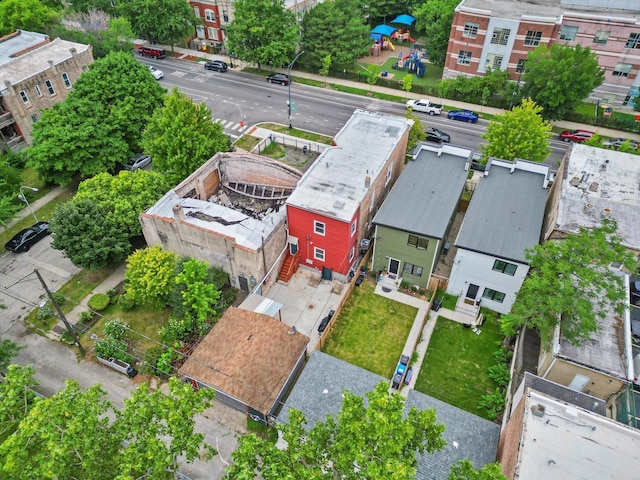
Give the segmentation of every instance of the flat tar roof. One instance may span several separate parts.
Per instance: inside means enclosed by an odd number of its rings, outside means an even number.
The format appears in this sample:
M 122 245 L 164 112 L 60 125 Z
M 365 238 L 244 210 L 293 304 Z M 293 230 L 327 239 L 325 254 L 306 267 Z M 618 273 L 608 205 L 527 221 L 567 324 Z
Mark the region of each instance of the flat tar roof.
M 408 128 L 412 125 L 412 121 L 402 117 L 360 110 L 356 110 L 341 130 L 335 137 L 336 147 L 326 148 L 301 179 L 292 195 L 287 199 L 287 204 L 307 210 L 316 212 L 347 222 L 352 219 L 369 187 L 364 184 L 367 176 L 372 182 L 380 174 L 386 173 L 381 171 L 390 155 Z
M 574 144 L 566 162 L 558 206 L 558 212 L 555 229 L 566 233 L 578 233 L 580 227 L 594 228 L 599 226 L 602 219 L 608 216 L 616 220 L 618 227 L 617 235 L 625 246 L 640 251 L 640 222 L 637 217 L 640 210 L 640 164 L 639 157 L 633 154 L 578 144 Z

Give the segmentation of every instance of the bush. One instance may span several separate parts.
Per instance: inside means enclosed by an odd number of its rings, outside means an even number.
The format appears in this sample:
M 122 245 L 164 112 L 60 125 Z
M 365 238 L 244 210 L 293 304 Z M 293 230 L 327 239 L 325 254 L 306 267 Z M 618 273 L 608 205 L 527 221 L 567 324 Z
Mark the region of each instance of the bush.
M 104 330 L 105 335 L 115 340 L 120 340 L 124 339 L 127 335 L 128 326 L 125 322 L 120 319 L 109 320 L 105 325 Z
M 80 313 L 79 318 L 80 322 L 83 323 L 90 323 L 93 321 L 94 317 L 94 313 L 90 311 L 84 311 Z
M 53 298 L 56 303 L 60 306 L 61 306 L 66 302 L 66 298 L 61 294 L 57 292 L 53 292 L 52 295 Z
M 490 395 L 483 395 L 478 407 L 486 409 L 488 413 L 488 417 L 492 420 L 496 418 L 500 412 L 504 409 L 505 403 L 505 390 L 499 387 Z
M 90 298 L 88 302 L 88 306 L 92 309 L 99 312 L 105 309 L 109 304 L 110 299 L 108 295 L 104 294 L 95 294 Z
M 125 294 L 118 296 L 118 298 L 117 303 L 121 310 L 125 311 L 129 311 L 133 309 L 136 305 L 136 303 L 134 299 L 129 296 Z
M 110 338 L 105 340 L 101 340 L 96 343 L 94 350 L 96 356 L 107 359 L 114 358 L 127 363 L 133 363 L 134 357 L 125 351 L 125 345 L 116 340 Z
M 157 364 L 164 350 L 163 346 L 152 346 L 146 350 L 143 358 L 143 362 L 140 366 L 141 373 L 145 374 L 154 375 L 158 375 L 159 373 L 157 368 Z
M 53 316 L 54 316 L 54 313 L 52 309 L 45 305 L 45 306 L 39 308 L 38 311 L 37 316 L 38 320 L 40 320 L 44 321 Z
M 510 372 L 508 367 L 504 364 L 497 364 L 488 368 L 488 376 L 500 386 L 503 387 L 507 386 L 510 380 Z

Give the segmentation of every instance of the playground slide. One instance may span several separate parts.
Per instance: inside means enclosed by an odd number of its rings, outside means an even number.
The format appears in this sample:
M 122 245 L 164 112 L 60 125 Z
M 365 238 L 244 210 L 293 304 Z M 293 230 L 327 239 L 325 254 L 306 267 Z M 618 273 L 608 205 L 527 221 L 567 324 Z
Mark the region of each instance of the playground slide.
M 403 57 L 402 58 L 401 60 L 403 61 L 403 62 L 408 60 L 409 59 L 411 55 L 407 55 Z
M 395 48 L 391 41 L 390 40 L 388 41 L 389 47 L 392 51 L 395 51 Z
M 408 38 L 409 42 L 414 43 L 417 41 L 412 37 L 409 36 Z

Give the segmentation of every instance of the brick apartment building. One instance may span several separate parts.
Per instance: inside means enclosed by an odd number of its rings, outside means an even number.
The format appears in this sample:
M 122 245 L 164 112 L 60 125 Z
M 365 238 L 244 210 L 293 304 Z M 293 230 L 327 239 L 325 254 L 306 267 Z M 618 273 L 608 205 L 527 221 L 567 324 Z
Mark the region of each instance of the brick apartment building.
M 30 145 L 33 125 L 40 117 L 41 111 L 66 98 L 73 84 L 93 61 L 92 46 L 66 41 L 59 38 L 51 40 L 47 35 L 19 30 L 0 39 L 0 147 L 17 151 Z
M 192 48 L 205 51 L 220 53 L 226 39 L 225 32 L 227 26 L 233 17 L 233 11 L 232 0 L 190 0 L 189 3 L 194 10 L 194 15 L 203 22 L 196 27 L 195 37 L 192 41 Z
M 455 11 L 449 42 L 443 78 L 451 78 L 461 74 L 470 76 L 484 75 L 488 69 L 508 71 L 512 80 L 519 80 L 528 53 L 541 44 L 579 45 L 590 48 L 597 54 L 601 67 L 605 69 L 605 79 L 603 84 L 592 92 L 590 99 L 619 108 L 625 106 L 633 107 L 633 101 L 640 93 L 640 4 L 622 0 L 462 0 Z

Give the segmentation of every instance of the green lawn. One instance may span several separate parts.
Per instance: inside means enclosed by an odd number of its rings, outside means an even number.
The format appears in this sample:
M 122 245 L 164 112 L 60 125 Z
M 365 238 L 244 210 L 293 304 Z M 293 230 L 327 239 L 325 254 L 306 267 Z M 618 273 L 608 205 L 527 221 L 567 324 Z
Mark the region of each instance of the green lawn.
M 326 353 L 373 372 L 386 378 L 391 378 L 416 315 L 417 309 L 385 298 L 374 293 L 374 283 L 366 281 L 359 287 L 354 288 L 345 306 L 335 321 L 335 325 L 322 349 Z
M 429 86 L 436 86 L 442 77 L 443 67 L 439 67 L 433 64 L 426 63 L 426 69 L 423 77 L 419 77 L 415 74 L 411 74 L 406 70 L 397 70 L 392 68 L 398 61 L 397 56 L 387 59 L 379 68 L 380 72 L 386 71 L 393 75 L 392 80 L 401 82 L 405 76 L 409 74 L 413 76 L 412 85 Z M 363 63 L 359 64 L 366 68 L 369 64 Z M 405 57 L 408 52 L 408 48 L 407 51 L 403 53 Z
M 488 376 L 487 369 L 495 363 L 493 354 L 501 345 L 502 337 L 497 320 L 487 319 L 480 329 L 482 334 L 478 335 L 458 323 L 439 316 L 433 333 L 415 386 L 416 390 L 434 397 L 467 411 L 486 418 L 486 411 L 477 407 L 483 395 L 492 393 L 497 386 Z

